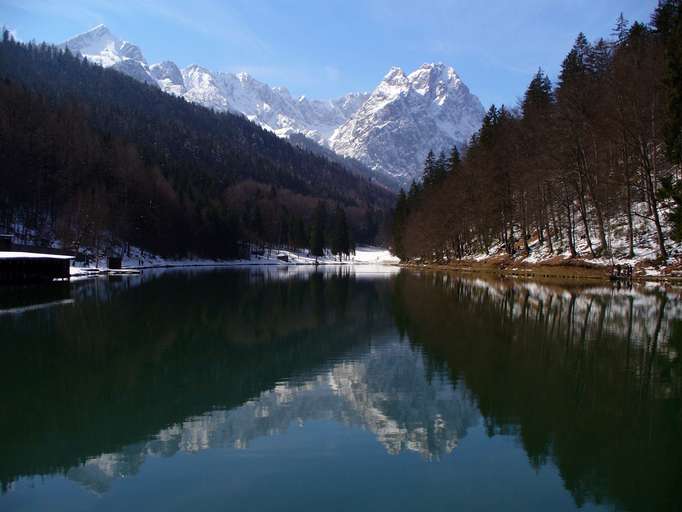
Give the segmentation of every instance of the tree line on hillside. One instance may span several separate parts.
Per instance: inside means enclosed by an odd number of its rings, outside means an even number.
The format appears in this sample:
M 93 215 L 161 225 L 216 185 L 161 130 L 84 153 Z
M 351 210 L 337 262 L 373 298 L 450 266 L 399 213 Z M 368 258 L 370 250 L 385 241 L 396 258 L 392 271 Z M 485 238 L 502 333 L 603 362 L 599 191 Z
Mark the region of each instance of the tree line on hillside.
M 293 146 L 237 114 L 218 113 L 166 93 L 113 70 L 94 65 L 80 57 L 48 45 L 16 42 L 3 30 L 0 57 L 0 231 L 15 231 L 21 237 L 44 242 L 62 241 L 66 246 L 86 247 L 98 253 L 121 252 L 132 246 L 163 256 L 235 257 L 249 245 L 295 248 L 309 247 L 317 224 L 316 210 L 342 211 L 347 239 L 371 244 L 380 236 L 385 212 L 393 201 L 393 194 L 347 171 L 342 165 Z M 322 228 L 322 246 L 348 254 L 352 244 L 336 244 L 336 212 Z
M 634 256 L 636 220 L 643 217 L 651 226 L 659 258 L 667 259 L 665 217 L 669 214 L 673 239 L 682 240 L 682 188 L 678 169 L 682 152 L 682 1 L 670 0 L 660 3 L 649 26 L 641 23 L 630 24 L 620 15 L 611 37 L 590 43 L 582 32 L 563 62 L 556 88 L 541 68 L 533 78 L 517 108 L 490 106 L 478 133 L 472 137 L 461 160 L 455 151 L 450 159 L 430 153 L 425 164 L 423 183 L 414 183 L 407 194 L 401 191 L 394 214 L 392 232 L 394 252 L 403 259 L 422 258 L 438 260 L 490 253 L 501 246 L 508 255 L 530 254 L 533 241 L 550 254 L 569 253 L 573 257 L 586 254 L 592 257 L 612 255 L 612 223 L 624 223 L 628 258 Z

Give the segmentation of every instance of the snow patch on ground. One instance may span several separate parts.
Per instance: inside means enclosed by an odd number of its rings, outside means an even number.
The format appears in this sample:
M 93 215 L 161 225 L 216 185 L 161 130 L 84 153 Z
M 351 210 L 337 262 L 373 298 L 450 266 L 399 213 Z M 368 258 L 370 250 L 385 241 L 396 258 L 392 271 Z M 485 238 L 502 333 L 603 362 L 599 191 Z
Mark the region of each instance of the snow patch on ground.
M 7 259 L 30 258 L 39 258 L 64 259 L 72 259 L 72 257 L 67 255 L 44 254 L 38 253 L 29 252 L 13 251 L 0 251 L 0 259 Z
M 647 204 L 642 202 L 633 205 L 633 248 L 634 256 L 629 256 L 628 225 L 624 214 L 613 219 L 605 225 L 606 237 L 611 256 L 592 257 L 580 214 L 576 211 L 575 248 L 579 258 L 587 263 L 607 267 L 614 265 L 630 265 L 639 269 L 646 277 L 663 276 L 665 266 L 682 263 L 682 244 L 674 241 L 670 237 L 671 227 L 667 219 L 670 212 L 670 205 L 663 204 L 659 213 L 662 223 L 668 259 L 665 263 L 653 264 L 658 257 L 659 249 L 654 222 L 647 210 Z M 517 242 L 517 254 L 512 258 L 515 263 L 532 265 L 571 259 L 571 254 L 565 238 L 563 245 L 553 238 L 554 252 L 550 252 L 548 242 L 541 243 L 534 232 L 528 243 L 530 252 L 527 256 L 521 247 L 521 242 Z M 464 261 L 484 262 L 493 258 L 506 256 L 504 244 L 495 244 L 487 254 L 482 252 L 463 257 Z M 596 227 L 591 225 L 590 234 L 593 250 L 598 250 L 600 245 Z

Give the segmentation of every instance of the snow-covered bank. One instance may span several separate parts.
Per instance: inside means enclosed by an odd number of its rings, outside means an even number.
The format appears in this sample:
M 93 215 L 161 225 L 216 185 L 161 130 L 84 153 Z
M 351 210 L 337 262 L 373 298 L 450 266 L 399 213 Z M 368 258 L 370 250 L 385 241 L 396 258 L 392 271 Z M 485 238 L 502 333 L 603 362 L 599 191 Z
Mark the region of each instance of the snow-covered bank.
M 399 263 L 399 259 L 383 248 L 367 246 L 356 249 L 355 254 L 341 260 L 337 257 L 329 253 L 322 257 L 309 256 L 306 251 L 270 250 L 253 253 L 249 259 L 225 260 L 218 260 L 195 258 L 178 259 L 164 258 L 159 256 L 146 254 L 136 249 L 131 250 L 129 255 L 122 257 L 122 271 L 108 269 L 106 259 L 101 259 L 97 264 L 88 266 L 72 266 L 71 271 L 72 277 L 84 277 L 93 275 L 99 272 L 106 273 L 110 272 L 123 273 L 127 271 L 157 268 L 182 267 L 228 267 L 251 266 L 311 266 L 322 265 L 345 266 L 358 266 L 395 265 Z
M 670 204 L 663 204 L 660 214 L 664 221 L 662 226 L 668 258 L 664 262 L 658 257 L 659 249 L 655 226 L 647 211 L 646 203 L 633 204 L 632 256 L 630 250 L 627 218 L 623 215 L 614 218 L 605 225 L 608 251 L 600 251 L 596 226 L 590 225 L 590 232 L 592 247 L 597 256 L 592 255 L 583 223 L 578 211 L 574 235 L 577 257 L 572 257 L 565 236 L 560 240 L 555 235 L 551 249 L 547 240 L 540 241 L 535 231 L 528 241 L 528 254 L 524 249 L 522 242 L 517 240 L 515 247 L 516 253 L 510 257 L 503 243 L 497 243 L 489 248 L 488 253 L 481 252 L 467 255 L 460 259 L 454 257 L 434 255 L 432 259 L 416 258 L 408 263 L 415 265 L 444 265 L 450 267 L 464 268 L 468 267 L 472 270 L 496 269 L 509 273 L 531 273 L 539 268 L 546 272 L 553 267 L 559 274 L 580 274 L 591 269 L 606 276 L 614 265 L 630 265 L 634 270 L 634 277 L 651 279 L 670 278 L 682 278 L 682 244 L 671 239 L 671 224 L 667 219 L 670 212 Z

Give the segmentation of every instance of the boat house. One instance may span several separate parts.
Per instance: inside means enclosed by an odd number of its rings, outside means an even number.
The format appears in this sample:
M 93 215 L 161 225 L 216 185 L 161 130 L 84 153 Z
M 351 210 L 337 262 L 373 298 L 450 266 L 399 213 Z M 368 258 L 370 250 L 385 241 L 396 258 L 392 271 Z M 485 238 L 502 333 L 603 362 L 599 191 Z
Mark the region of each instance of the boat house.
M 0 284 L 16 284 L 50 282 L 56 280 L 68 280 L 70 276 L 70 266 L 74 256 L 63 251 L 49 248 L 43 248 L 13 244 L 11 235 L 0 235 Z

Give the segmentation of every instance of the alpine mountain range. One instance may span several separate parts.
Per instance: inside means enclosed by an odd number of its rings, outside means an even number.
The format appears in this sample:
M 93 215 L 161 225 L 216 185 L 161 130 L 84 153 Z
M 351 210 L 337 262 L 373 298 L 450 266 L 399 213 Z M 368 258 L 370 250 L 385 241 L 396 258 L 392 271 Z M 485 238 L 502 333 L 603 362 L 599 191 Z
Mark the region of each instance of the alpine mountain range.
M 285 87 L 272 87 L 255 79 L 247 73 L 216 72 L 194 64 L 181 69 L 172 60 L 150 65 L 139 47 L 116 36 L 104 25 L 99 25 L 84 33 L 76 36 L 59 45 L 97 64 L 115 69 L 138 80 L 216 111 L 229 111 L 242 114 L 252 121 L 284 138 L 300 134 L 346 158 L 353 158 L 368 167 L 379 180 L 404 186 L 421 176 L 423 162 L 429 150 L 446 152 L 454 145 L 461 148 L 479 128 L 484 114 L 484 109 L 479 99 L 469 91 L 454 69 L 441 63 L 424 64 L 409 74 L 397 67 L 392 68 L 372 92 L 353 92 L 333 100 L 315 100 L 302 96 L 295 99 Z

